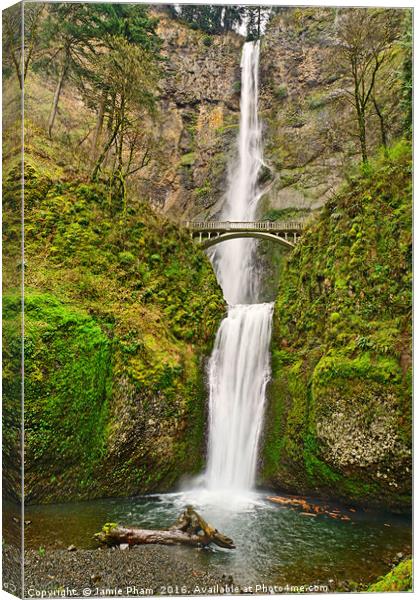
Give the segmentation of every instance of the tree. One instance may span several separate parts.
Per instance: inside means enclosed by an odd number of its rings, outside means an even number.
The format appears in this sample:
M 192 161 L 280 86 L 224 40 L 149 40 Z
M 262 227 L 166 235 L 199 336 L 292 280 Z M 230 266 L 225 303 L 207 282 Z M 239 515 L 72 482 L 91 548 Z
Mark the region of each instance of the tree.
M 93 32 L 89 18 L 89 7 L 84 4 L 72 3 L 58 3 L 49 5 L 47 18 L 43 22 L 41 34 L 42 43 L 48 51 L 35 67 L 51 70 L 56 74 L 57 80 L 47 128 L 49 137 L 51 137 L 60 98 L 64 83 L 70 72 L 83 71 L 88 51 L 94 52 L 93 40 L 94 40 Z
M 142 124 L 147 115 L 151 116 L 155 115 L 155 92 L 159 76 L 159 69 L 153 53 L 139 46 L 131 44 L 123 37 L 116 36 L 109 39 L 110 50 L 97 56 L 96 69 L 97 87 L 105 89 L 110 99 L 104 112 L 108 123 L 106 141 L 92 171 L 91 180 L 97 181 L 109 152 L 113 151 L 109 183 L 113 196 L 118 199 L 124 210 L 126 206 L 126 179 L 147 165 L 150 159 L 150 148 L 149 141 L 142 132 Z
M 250 41 L 259 39 L 261 34 L 261 6 L 257 6 L 251 7 L 245 7 L 246 15 L 246 22 L 247 40 Z
M 3 70 L 5 77 L 14 71 L 18 79 L 21 90 L 26 77 L 29 67 L 38 49 L 39 33 L 41 18 L 45 5 L 42 3 L 31 3 L 22 5 L 18 4 L 8 8 L 3 11 L 3 47 L 4 63 Z M 24 40 L 23 57 L 22 54 L 22 26 L 24 23 Z M 22 14 L 24 10 L 24 20 Z
M 110 40 L 115 37 L 121 37 L 131 44 L 135 44 L 154 55 L 157 60 L 161 45 L 161 41 L 156 32 L 158 20 L 149 16 L 147 11 L 147 7 L 143 5 L 127 4 L 106 4 L 98 3 L 89 6 L 95 38 L 105 52 L 111 50 Z M 97 109 L 97 120 L 92 142 L 92 160 L 96 160 L 99 141 L 101 137 L 106 112 L 109 108 L 109 90 L 104 82 L 100 79 L 99 84 L 100 88 L 99 99 L 95 98 L 94 105 Z
M 408 10 L 404 24 L 405 28 L 401 43 L 405 53 L 401 71 L 402 87 L 402 107 L 405 114 L 404 125 L 404 129 L 408 135 L 411 135 L 412 129 L 412 43 L 413 39 L 412 24 L 412 11 Z
M 47 18 L 44 22 L 42 30 L 42 38 L 44 45 L 50 50 L 48 60 L 43 59 L 43 66 L 47 62 L 58 77 L 48 124 L 48 133 L 51 138 L 61 93 L 65 81 L 70 75 L 78 87 L 84 92 L 89 81 L 95 80 L 90 64 L 95 62 L 96 55 L 110 50 L 108 41 L 117 35 L 132 44 L 137 44 L 143 48 L 158 52 L 160 41 L 155 32 L 156 19 L 149 19 L 146 6 L 127 4 L 113 4 L 59 3 L 50 5 Z M 97 142 L 100 135 L 107 95 L 105 88 L 99 102 L 98 121 L 94 138 Z
M 345 11 L 338 24 L 338 34 L 337 45 L 338 57 L 344 66 L 349 67 L 349 71 L 352 81 L 352 87 L 347 92 L 347 99 L 354 108 L 356 113 L 358 136 L 363 163 L 368 162 L 367 145 L 367 113 L 369 106 L 373 105 L 380 120 L 383 144 L 386 144 L 386 136 L 385 123 L 382 110 L 377 99 L 376 86 L 377 76 L 383 65 L 391 56 L 390 52 L 392 45 L 399 35 L 399 27 L 400 19 L 398 11 L 389 9 L 356 9 L 352 8 Z
M 230 5 L 226 6 L 206 4 L 200 5 L 192 5 L 184 4 L 172 9 L 171 16 L 180 20 L 195 29 L 200 29 L 210 34 L 219 34 L 224 32 L 231 31 L 241 24 L 243 19 L 244 7 L 237 5 Z

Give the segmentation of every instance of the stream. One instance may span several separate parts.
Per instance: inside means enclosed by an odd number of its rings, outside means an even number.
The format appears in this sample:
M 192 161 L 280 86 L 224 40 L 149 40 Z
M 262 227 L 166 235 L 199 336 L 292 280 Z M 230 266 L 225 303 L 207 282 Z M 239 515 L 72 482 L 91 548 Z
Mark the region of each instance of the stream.
M 96 548 L 93 536 L 108 521 L 139 525 L 151 528 L 169 527 L 188 503 L 192 503 L 207 520 L 233 539 L 237 550 L 229 551 L 216 547 L 206 550 L 184 547 L 171 547 L 170 552 L 195 568 L 215 573 L 226 573 L 241 585 L 254 585 L 260 582 L 266 585 L 301 585 L 314 582 L 343 581 L 372 581 L 389 570 L 389 564 L 400 551 L 409 552 L 411 545 L 411 523 L 409 518 L 368 509 L 358 509 L 354 512 L 335 503 L 330 504 L 331 509 L 337 508 L 351 520 L 344 521 L 333 519 L 325 515 L 307 516 L 300 511 L 282 507 L 266 500 L 267 493 L 257 492 L 237 497 L 227 494 L 214 498 L 213 493 L 204 491 L 155 495 L 135 498 L 108 499 L 64 504 L 30 506 L 26 508 L 25 519 L 32 521 L 26 528 L 26 548 L 65 548 L 73 544 L 79 548 Z

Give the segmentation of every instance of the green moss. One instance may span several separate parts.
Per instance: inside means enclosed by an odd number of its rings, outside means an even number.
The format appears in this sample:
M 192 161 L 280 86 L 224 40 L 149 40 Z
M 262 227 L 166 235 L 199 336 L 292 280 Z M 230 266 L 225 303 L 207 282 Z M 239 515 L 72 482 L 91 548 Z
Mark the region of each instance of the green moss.
M 327 104 L 328 100 L 327 96 L 323 94 L 319 93 L 313 93 L 308 97 L 307 102 L 308 108 L 311 110 L 315 110 L 323 107 Z
M 48 478 L 50 484 L 56 486 L 75 467 L 82 482 L 91 477 L 95 466 L 105 452 L 104 426 L 107 418 L 110 384 L 112 374 L 110 344 L 109 338 L 92 318 L 74 306 L 64 304 L 51 294 L 39 294 L 26 291 L 25 297 L 25 451 L 25 460 L 30 467 L 27 471 L 27 500 L 31 499 L 34 476 Z M 20 311 L 20 296 L 4 296 L 8 345 L 18 351 L 19 329 L 15 327 Z M 10 372 L 9 378 L 15 375 Z
M 233 84 L 233 89 L 234 93 L 239 94 L 240 94 L 241 90 L 241 81 L 235 81 Z
M 311 224 L 283 268 L 274 316 L 272 381 L 269 394 L 269 434 L 265 439 L 264 452 L 265 476 L 270 482 L 291 487 L 298 491 L 321 490 L 347 499 L 379 503 L 394 507 L 409 506 L 410 481 L 411 409 L 410 391 L 411 363 L 410 315 L 411 299 L 411 148 L 407 142 L 401 142 L 369 164 L 369 168 L 353 173 L 347 185 L 330 200 Z M 366 462 L 367 449 L 359 448 L 349 435 L 349 427 L 364 428 L 365 439 L 375 439 L 372 433 L 374 422 L 387 428 L 389 437 L 398 441 L 387 453 L 376 450 L 380 463 Z M 323 430 L 329 422 L 341 427 L 347 444 L 355 444 L 352 462 L 340 462 L 339 440 Z M 380 475 L 379 470 L 395 482 L 392 488 Z M 328 452 L 328 443 L 334 444 L 333 451 Z M 341 413 L 346 415 L 346 421 L 339 421 Z
M 412 573 L 412 559 L 407 559 L 400 563 L 387 574 L 375 583 L 368 587 L 367 592 L 391 592 L 412 591 L 413 580 Z
M 31 182 L 26 194 L 26 329 L 25 333 L 27 480 L 26 498 L 30 501 L 46 501 L 132 494 L 149 491 L 170 489 L 184 472 L 195 472 L 202 459 L 203 426 L 205 420 L 203 370 L 198 366 L 209 351 L 224 310 L 224 301 L 208 259 L 196 246 L 185 231 L 163 217 L 155 215 L 146 204 L 130 196 L 125 214 L 113 215 L 106 189 L 100 184 L 54 181 L 45 177 L 40 167 L 29 171 Z M 9 398 L 6 425 L 19 389 L 19 294 L 9 294 L 5 303 L 5 393 Z M 5 191 L 10 196 L 5 215 L 6 222 L 14 223 L 13 180 L 6 179 Z M 8 284 L 16 280 L 16 263 L 9 261 L 5 273 Z M 17 235 L 13 229 L 5 230 L 6 238 Z
M 344 382 L 351 379 L 359 378 L 365 380 L 372 380 L 383 384 L 400 382 L 401 374 L 400 366 L 395 359 L 377 356 L 373 361 L 369 353 L 363 353 L 356 357 L 351 359 L 346 356 L 331 352 L 326 356 L 322 357 L 315 367 L 313 374 L 313 386 L 317 389 L 330 382 L 337 386 L 341 380 L 343 385 L 348 385 Z
M 305 436 L 304 443 L 304 463 L 309 483 L 312 485 L 332 485 L 340 480 L 342 476 L 337 473 L 328 465 L 323 461 L 319 459 L 317 455 L 319 452 L 317 440 L 314 434 L 310 433 Z
M 208 47 L 212 46 L 213 42 L 213 37 L 210 35 L 204 35 L 202 38 L 202 42 L 204 46 Z
M 191 166 L 195 163 L 197 156 L 195 152 L 191 152 L 186 154 L 182 155 L 180 162 L 181 166 L 187 167 Z
M 194 190 L 194 194 L 197 199 L 202 201 L 202 199 L 204 199 L 210 195 L 212 191 L 211 185 L 209 181 L 205 181 L 204 185 L 201 187 L 199 187 Z
M 288 90 L 286 84 L 280 84 L 274 92 L 275 97 L 279 100 L 281 100 L 287 97 L 288 95 Z

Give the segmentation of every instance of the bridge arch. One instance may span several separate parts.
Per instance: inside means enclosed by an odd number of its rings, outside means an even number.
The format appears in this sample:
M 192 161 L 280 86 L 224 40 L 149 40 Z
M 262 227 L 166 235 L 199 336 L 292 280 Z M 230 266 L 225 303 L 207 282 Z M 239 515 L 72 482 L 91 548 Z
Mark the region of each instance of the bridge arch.
M 246 238 L 254 238 L 271 241 L 279 244 L 289 250 L 294 249 L 294 243 L 293 243 L 278 235 L 266 232 L 248 231 L 250 232 L 243 231 L 238 232 L 233 232 L 223 233 L 207 239 L 203 239 L 201 243 L 201 248 L 206 249 L 228 240 Z
M 201 247 L 205 249 L 228 240 L 243 238 L 254 238 L 271 241 L 279 244 L 289 250 L 295 247 L 298 240 L 302 233 L 305 223 L 301 221 L 275 222 L 264 221 L 246 222 L 214 221 L 201 221 L 199 222 L 187 221 L 183 223 L 189 232 L 192 239 L 196 241 Z

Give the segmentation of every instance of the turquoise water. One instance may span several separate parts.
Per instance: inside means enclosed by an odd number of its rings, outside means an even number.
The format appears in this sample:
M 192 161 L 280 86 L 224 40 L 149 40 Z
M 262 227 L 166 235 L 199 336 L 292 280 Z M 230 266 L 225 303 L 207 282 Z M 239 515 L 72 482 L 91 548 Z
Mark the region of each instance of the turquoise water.
M 267 494 L 257 493 L 239 498 L 228 496 L 215 498 L 210 493 L 187 493 L 152 495 L 145 497 L 101 500 L 64 504 L 27 507 L 25 519 L 32 522 L 26 526 L 26 547 L 64 548 L 72 544 L 80 548 L 95 548 L 94 536 L 106 521 L 149 528 L 168 528 L 187 504 L 192 504 L 208 522 L 233 539 L 237 550 L 230 551 L 215 547 L 204 551 L 186 547 L 174 547 L 173 552 L 187 560 L 193 552 L 193 562 L 206 570 L 226 573 L 243 585 L 261 581 L 269 585 L 300 584 L 333 580 L 372 581 L 389 570 L 389 563 L 399 552 L 408 553 L 411 547 L 411 523 L 409 518 L 370 510 L 344 508 L 331 503 L 329 510 L 338 509 L 338 515 L 350 520 L 335 519 L 325 514 L 311 516 L 300 510 L 275 504 L 267 500 Z

